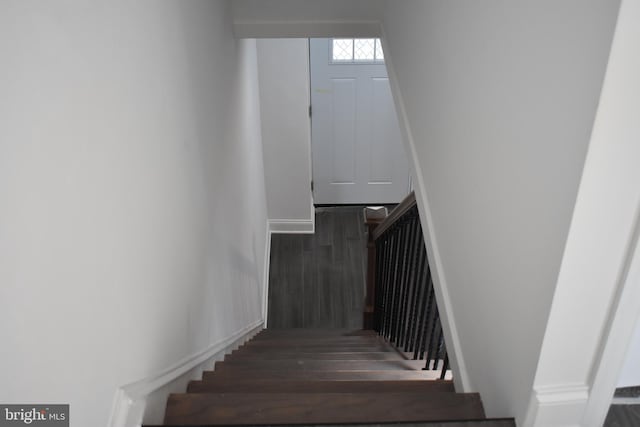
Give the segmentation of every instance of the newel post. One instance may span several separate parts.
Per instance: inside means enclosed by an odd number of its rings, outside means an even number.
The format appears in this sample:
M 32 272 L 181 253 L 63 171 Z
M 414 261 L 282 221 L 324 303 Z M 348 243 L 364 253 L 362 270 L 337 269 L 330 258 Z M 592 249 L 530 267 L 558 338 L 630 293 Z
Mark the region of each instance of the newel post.
M 364 222 L 367 229 L 367 265 L 366 288 L 363 316 L 363 329 L 373 329 L 374 325 L 375 297 L 375 283 L 376 261 L 376 248 L 374 236 L 374 231 L 384 220 L 388 213 L 386 207 L 377 208 L 367 207 L 363 209 L 364 217 Z

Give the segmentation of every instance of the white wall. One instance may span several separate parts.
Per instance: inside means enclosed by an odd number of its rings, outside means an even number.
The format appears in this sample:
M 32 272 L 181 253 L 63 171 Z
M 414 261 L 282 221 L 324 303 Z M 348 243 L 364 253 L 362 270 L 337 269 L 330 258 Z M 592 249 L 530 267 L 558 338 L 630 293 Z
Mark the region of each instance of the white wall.
M 313 203 L 311 193 L 311 156 L 309 107 L 310 106 L 308 39 L 261 39 L 257 41 L 260 92 L 262 134 L 268 213 L 272 226 L 281 231 L 313 231 L 314 219 Z
M 0 3 L 0 260 L 0 401 L 6 403 L 44 402 L 71 403 L 71 426 L 105 426 L 115 391 L 121 385 L 147 377 L 261 320 L 266 221 L 255 42 L 233 39 L 227 1 L 115 1 L 96 3 L 10 0 Z
M 635 330 L 627 352 L 623 368 L 620 374 L 617 386 L 620 387 L 640 386 L 640 322 L 636 322 Z
M 413 148 L 421 214 L 430 218 L 431 261 L 453 319 L 453 335 L 457 335 L 464 358 L 469 389 L 480 391 L 488 416 L 514 416 L 522 423 L 527 406 L 576 196 L 609 51 L 618 3 L 600 1 L 520 2 L 452 0 L 447 2 L 403 1 L 389 1 L 383 17 L 383 34 L 388 62 L 397 82 L 395 97 L 404 109 L 408 140 Z

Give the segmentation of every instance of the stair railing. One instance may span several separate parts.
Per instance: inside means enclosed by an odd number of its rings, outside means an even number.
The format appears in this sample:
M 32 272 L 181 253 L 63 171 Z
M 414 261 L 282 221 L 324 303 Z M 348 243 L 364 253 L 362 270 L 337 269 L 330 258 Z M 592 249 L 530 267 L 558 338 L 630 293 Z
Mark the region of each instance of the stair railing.
M 410 353 L 414 360 L 426 360 L 424 370 L 441 370 L 440 378 L 444 379 L 449 366 L 448 358 L 441 324 L 418 211 L 413 191 L 383 220 L 365 221 L 369 229 L 367 290 L 364 317 L 365 329 L 373 329 L 403 352 Z

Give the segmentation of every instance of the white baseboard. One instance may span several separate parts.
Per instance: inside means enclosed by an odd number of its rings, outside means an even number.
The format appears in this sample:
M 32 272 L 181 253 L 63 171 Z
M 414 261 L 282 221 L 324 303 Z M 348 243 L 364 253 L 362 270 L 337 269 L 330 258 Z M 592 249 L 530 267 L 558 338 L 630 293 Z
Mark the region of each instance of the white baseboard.
M 305 234 L 313 234 L 315 231 L 315 225 L 313 220 L 285 219 L 273 219 L 269 221 L 269 228 L 272 233 L 287 233 L 296 234 L 300 233 Z
M 531 396 L 528 410 L 525 419 L 522 427 L 580 427 L 575 420 L 580 420 L 588 402 L 589 394 L 589 387 L 585 384 L 569 384 L 550 387 L 535 388 Z
M 189 381 L 200 378 L 204 369 L 212 369 L 212 361 L 217 360 L 222 360 L 225 354 L 229 353 L 251 338 L 263 328 L 263 320 L 260 320 L 213 344 L 207 348 L 183 359 L 172 366 L 160 372 L 136 382 L 125 385 L 118 389 L 115 395 L 108 427 L 140 427 L 142 423 L 157 424 L 162 424 L 167 397 L 171 393 L 184 392 Z

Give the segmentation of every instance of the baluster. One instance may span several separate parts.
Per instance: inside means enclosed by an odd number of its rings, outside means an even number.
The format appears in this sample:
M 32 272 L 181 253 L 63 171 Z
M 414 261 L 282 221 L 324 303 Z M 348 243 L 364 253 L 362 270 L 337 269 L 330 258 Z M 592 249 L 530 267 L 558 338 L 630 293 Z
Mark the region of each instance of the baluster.
M 382 282 L 384 273 L 384 267 L 383 263 L 384 257 L 384 244 L 382 240 L 375 241 L 375 252 L 376 256 L 375 267 L 375 281 L 374 288 L 375 286 L 373 322 L 373 328 L 376 332 L 380 332 L 380 322 L 382 310 L 382 292 L 383 286 Z
M 424 337 L 420 350 L 419 359 L 423 359 L 433 333 L 435 317 L 433 308 L 435 299 L 433 290 L 432 281 L 432 277 L 430 276 L 428 284 L 428 292 L 429 296 L 427 305 L 426 310 L 425 330 L 423 331 Z
M 419 266 L 419 258 L 420 246 L 424 246 L 422 242 L 422 237 L 419 217 L 416 208 L 412 222 L 412 242 L 409 266 L 409 273 L 407 278 L 408 288 L 407 303 L 403 310 L 405 314 L 403 318 L 402 336 L 400 338 L 400 344 L 407 352 L 407 343 L 409 339 L 412 319 L 412 313 L 415 303 L 415 296 L 418 285 L 416 277 Z
M 392 267 L 391 263 L 392 259 L 392 235 L 387 231 L 383 236 L 385 243 L 385 268 L 383 296 L 383 306 L 381 324 L 381 335 L 385 337 L 387 328 L 389 304 L 389 291 L 391 286 L 390 277 Z
M 399 292 L 398 279 L 400 275 L 401 250 L 402 244 L 402 229 L 399 223 L 394 229 L 394 235 L 395 239 L 393 251 L 394 260 L 393 265 L 394 267 L 392 277 L 392 284 L 393 286 L 390 293 L 391 297 L 390 309 L 389 313 L 390 317 L 389 329 L 387 333 L 387 339 L 391 341 L 395 329 L 396 315 L 396 307 L 398 302 Z
M 433 326 L 430 337 L 426 355 L 426 364 L 425 369 L 428 369 L 431 361 L 433 361 L 433 365 L 432 370 L 436 370 L 438 358 L 440 343 L 442 339 L 442 330 L 437 310 L 437 304 L 434 309 L 434 317 Z
M 405 242 L 404 259 L 402 268 L 403 272 L 400 283 L 401 287 L 401 296 L 399 308 L 398 326 L 397 330 L 395 343 L 399 346 L 401 345 L 404 334 L 404 328 L 406 321 L 406 308 L 408 301 L 410 283 L 409 279 L 411 268 L 412 255 L 414 235 L 414 222 L 411 210 L 407 216 L 405 227 L 406 232 L 405 237 Z
M 427 274 L 422 285 L 423 289 L 417 328 L 416 335 L 416 342 L 413 359 L 421 359 L 423 353 L 422 349 L 425 338 L 425 333 L 427 329 L 427 323 L 429 311 L 428 307 L 430 303 L 430 293 L 427 285 L 431 279 L 431 272 L 429 267 L 427 265 Z
M 406 216 L 401 222 L 399 228 L 399 249 L 398 272 L 395 283 L 396 290 L 393 311 L 394 324 L 391 332 L 390 341 L 396 344 L 399 333 L 399 329 L 401 322 L 402 311 L 401 311 L 404 295 L 404 280 L 406 273 L 407 252 L 408 248 L 409 234 L 408 222 Z
M 393 322 L 393 309 L 395 301 L 395 295 L 397 271 L 399 254 L 399 242 L 398 227 L 394 225 L 390 230 L 391 237 L 390 256 L 390 268 L 388 280 L 389 285 L 388 288 L 388 295 L 386 313 L 385 338 L 389 339 Z
M 444 361 L 443 366 L 441 372 L 440 379 L 443 380 L 445 379 L 446 373 L 449 367 L 449 361 L 448 354 L 445 349 L 444 356 Z
M 425 344 L 422 349 L 421 359 L 426 355 L 431 356 L 432 354 L 434 342 L 438 320 L 436 303 L 435 302 L 435 294 L 432 288 L 430 290 L 430 301 L 429 310 L 430 314 L 428 324 L 428 328 L 426 334 Z
M 442 323 L 440 318 L 438 314 L 438 321 L 439 325 L 438 332 L 438 338 L 436 344 L 436 348 L 434 353 L 434 357 L 436 361 L 436 365 L 437 367 L 437 361 L 442 360 L 444 361 L 443 355 L 444 345 L 444 332 L 442 327 Z M 436 366 L 435 368 L 434 366 L 434 371 L 436 368 Z
M 395 324 L 395 320 L 394 316 L 395 312 L 395 306 L 397 299 L 397 292 L 398 288 L 397 283 L 397 279 L 399 272 L 400 251 L 401 243 L 401 231 L 399 224 L 395 224 L 392 230 L 393 245 L 392 248 L 392 269 L 390 277 L 389 302 L 387 310 L 388 318 L 388 325 L 385 337 L 390 341 Z
M 381 321 L 381 330 L 380 332 L 382 336 L 386 336 L 387 325 L 389 314 L 389 294 L 391 286 L 392 286 L 390 278 L 392 267 L 391 263 L 392 261 L 392 236 L 390 233 L 386 233 L 383 237 L 384 241 L 385 271 L 383 278 L 383 283 Z
M 415 277 L 415 286 L 413 300 L 410 314 L 410 325 L 408 334 L 409 338 L 406 344 L 406 351 L 413 352 L 416 345 L 418 329 L 419 311 L 421 307 L 420 304 L 423 295 L 425 291 L 424 281 L 423 279 L 428 269 L 428 265 L 426 257 L 426 251 L 424 245 L 420 245 L 418 256 L 419 264 L 418 273 Z M 421 237 L 422 230 L 421 227 L 419 227 L 419 233 Z

